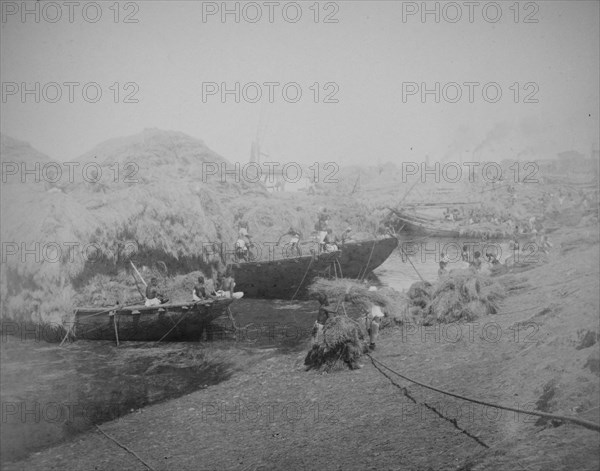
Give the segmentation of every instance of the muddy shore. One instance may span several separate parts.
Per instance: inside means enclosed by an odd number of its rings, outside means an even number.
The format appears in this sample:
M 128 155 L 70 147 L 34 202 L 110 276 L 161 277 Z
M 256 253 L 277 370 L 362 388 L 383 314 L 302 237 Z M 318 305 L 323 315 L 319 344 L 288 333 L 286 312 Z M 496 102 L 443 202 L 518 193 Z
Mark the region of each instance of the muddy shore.
M 530 416 L 467 403 L 422 388 L 389 374 L 389 379 L 365 357 L 363 369 L 325 374 L 304 371 L 303 359 L 309 345 L 299 345 L 285 354 L 265 351 L 262 358 L 228 380 L 181 397 L 142 409 L 101 426 L 102 430 L 135 453 L 155 470 L 382 469 L 449 470 L 520 469 L 532 470 L 597 469 L 600 457 L 597 445 L 598 433 L 575 425 L 542 421 Z M 549 262 L 522 273 L 509 274 L 515 287 L 504 301 L 499 313 L 468 325 L 445 327 L 400 326 L 383 332 L 373 357 L 403 374 L 436 387 L 499 404 L 599 421 L 599 360 L 597 339 L 599 303 L 599 250 L 596 226 L 559 230 L 553 237 L 554 246 Z M 39 452 L 24 461 L 4 465 L 5 470 L 148 470 L 140 460 L 94 428 L 71 441 Z

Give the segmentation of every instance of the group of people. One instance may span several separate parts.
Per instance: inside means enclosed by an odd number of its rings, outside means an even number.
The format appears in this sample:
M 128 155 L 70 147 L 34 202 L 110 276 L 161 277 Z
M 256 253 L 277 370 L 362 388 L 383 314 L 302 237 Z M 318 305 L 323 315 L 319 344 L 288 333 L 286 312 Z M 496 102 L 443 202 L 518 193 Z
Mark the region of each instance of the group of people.
M 223 297 L 231 298 L 234 292 L 235 282 L 234 277 L 219 272 L 214 281 L 212 277 L 207 280 L 202 276 L 198 277 L 197 282 L 194 286 L 192 292 L 192 299 L 195 302 Z M 153 277 L 146 288 L 145 295 L 145 306 L 152 307 L 167 303 L 170 300 L 159 290 L 157 278 Z
M 197 282 L 194 287 L 192 293 L 192 298 L 195 302 L 222 297 L 230 298 L 234 292 L 235 284 L 235 279 L 231 276 L 224 276 L 220 271 L 217 275 L 216 280 L 209 278 L 206 282 L 203 276 L 198 277 Z
M 477 271 L 481 270 L 484 260 L 482 259 L 482 255 L 480 251 L 473 251 L 472 257 L 467 245 L 463 245 L 461 255 L 461 261 L 468 263 L 470 269 Z M 438 275 L 440 278 L 448 274 L 448 270 L 447 267 L 450 261 L 447 255 L 442 251 L 439 264 Z M 485 259 L 492 267 L 500 264 L 497 254 L 491 251 L 487 251 L 485 255 Z
M 339 238 L 329 225 L 330 218 L 327 209 L 322 209 L 318 215 L 318 219 L 315 225 L 316 238 L 320 252 L 334 252 L 339 250 L 339 246 L 344 244 L 352 239 L 352 231 L 351 227 L 347 227 L 343 232 Z M 248 233 L 248 224 L 241 224 L 238 230 L 238 236 L 234 245 L 235 249 L 235 256 L 237 261 L 250 261 L 250 250 L 253 245 L 252 236 Z M 274 246 L 280 246 L 283 238 L 289 236 L 289 240 L 285 244 L 285 256 L 302 256 L 301 243 L 303 237 L 302 232 L 291 226 L 287 231 L 280 236 Z
M 339 238 L 337 236 L 329 225 L 330 217 L 326 208 L 319 212 L 317 221 L 315 225 L 315 229 L 319 246 L 321 252 L 334 252 L 339 250 L 339 245 L 350 241 L 352 237 L 352 231 L 351 227 L 347 227 Z

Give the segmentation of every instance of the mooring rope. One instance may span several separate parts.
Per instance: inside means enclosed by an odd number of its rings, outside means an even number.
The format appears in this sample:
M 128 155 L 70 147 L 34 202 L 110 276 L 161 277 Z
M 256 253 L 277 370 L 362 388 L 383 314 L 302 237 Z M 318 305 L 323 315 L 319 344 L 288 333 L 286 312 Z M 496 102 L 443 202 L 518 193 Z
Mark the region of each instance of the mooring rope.
M 311 258 L 308 265 L 303 277 L 294 294 L 291 299 L 292 300 L 294 300 L 295 297 L 298 293 L 307 275 L 314 258 L 312 256 Z
M 361 278 L 360 273 L 359 271 L 359 277 L 356 279 L 363 280 L 366 275 L 368 270 L 368 266 L 370 262 L 372 256 L 377 240 L 375 239 L 368 259 L 364 269 L 364 272 Z
M 105 432 L 97 425 L 94 426 L 102 433 L 102 434 L 132 455 L 136 458 L 147 467 L 150 471 L 155 471 L 155 469 L 140 457 L 137 453 L 118 441 L 116 439 Z
M 476 436 L 470 433 L 465 429 L 464 429 L 459 426 L 456 418 L 451 419 L 443 415 L 436 407 L 429 404 L 423 401 L 423 405 L 441 418 L 451 423 L 455 428 L 459 430 L 464 434 L 476 441 L 480 445 L 485 448 L 489 448 L 489 445 L 488 445 Z M 392 384 L 402 391 L 405 396 L 414 403 L 417 404 L 418 402 L 408 391 L 407 389 L 394 382 L 392 378 L 384 372 L 373 362 L 373 358 L 368 354 L 367 354 L 373 363 L 374 367 L 384 376 L 389 379 Z
M 600 425 L 596 423 L 575 417 L 558 415 L 542 412 L 521 410 L 521 409 L 496 404 L 464 396 L 446 391 L 415 380 L 399 373 L 378 360 L 377 360 L 367 353 L 366 355 L 370 358 L 373 364 L 377 363 L 384 368 L 404 379 L 425 388 L 447 395 L 460 399 L 478 404 L 487 406 L 519 413 L 574 423 L 583 427 L 600 432 Z

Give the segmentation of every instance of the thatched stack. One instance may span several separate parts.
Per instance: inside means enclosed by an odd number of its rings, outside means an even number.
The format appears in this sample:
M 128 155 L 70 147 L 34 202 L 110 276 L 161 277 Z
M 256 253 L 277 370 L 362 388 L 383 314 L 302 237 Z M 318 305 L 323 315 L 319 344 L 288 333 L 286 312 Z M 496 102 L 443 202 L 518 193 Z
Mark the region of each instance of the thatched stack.
M 2 184 L 2 242 L 16 244 L 18 253 L 6 257 L 0 268 L 2 309 L 2 317 L 38 322 L 59 322 L 69 319 L 74 304 L 81 300 L 75 297 L 75 288 L 92 303 L 115 298 L 128 299 L 131 288 L 119 280 L 119 270 L 126 269 L 128 256 L 132 255 L 139 264 L 151 266 L 161 262 L 170 275 L 203 268 L 202 245 L 207 241 L 226 242 L 235 240 L 237 229 L 233 222 L 233 211 L 222 202 L 229 196 L 266 193 L 258 184 L 253 187 L 244 182 L 223 182 L 219 175 L 203 175 L 203 163 L 223 163 L 224 159 L 208 149 L 203 142 L 178 133 L 147 130 L 139 135 L 107 141 L 80 158 L 72 182 L 66 170 L 58 183 L 50 186 L 42 179 L 29 176 L 26 183 L 21 183 L 20 174 L 7 178 L 8 184 Z M 24 163 L 31 170 L 52 160 L 26 144 L 2 135 L 1 161 Z M 82 167 L 91 163 L 97 165 L 102 176 L 96 184 L 83 179 Z M 44 247 L 58 246 L 60 253 L 56 260 L 52 251 L 45 252 Z M 36 249 L 36 253 L 25 255 L 21 248 Z M 117 278 L 114 286 L 100 276 Z M 91 251 L 83 252 L 84 247 L 91 247 Z
M 464 321 L 469 322 L 481 316 L 498 313 L 499 307 L 499 301 L 505 297 L 505 291 L 503 287 L 488 277 L 477 274 L 469 270 L 453 270 L 449 275 L 441 279 L 436 286 L 422 282 L 414 283 L 409 290 L 408 295 L 410 302 L 409 314 L 421 320 L 424 325 L 430 325 L 437 322 L 446 323 Z
M 203 246 L 208 243 L 223 244 L 225 249 L 232 251 L 240 222 L 247 222 L 256 242 L 274 242 L 292 226 L 301 231 L 306 240 L 314 229 L 317 213 L 306 212 L 306 207 L 327 202 L 332 213 L 331 225 L 339 231 L 351 224 L 355 232 L 360 229 L 354 222 L 374 219 L 365 205 L 357 205 L 344 198 L 321 198 L 298 195 L 269 194 L 261 184 L 220 174 L 220 165 L 225 163 L 230 171 L 235 167 L 198 140 L 177 132 L 148 129 L 137 135 L 105 141 L 76 160 L 75 181 L 70 183 L 68 168 L 64 167 L 63 176 L 57 184 L 49 185 L 44 181 L 22 184 L 18 174 L 2 186 L 2 241 L 30 247 L 56 243 L 63 249 L 59 261 L 47 262 L 29 254 L 24 260 L 20 253 L 8 257 L 0 266 L 0 293 L 2 316 L 37 322 L 59 322 L 70 318 L 76 290 L 95 302 L 116 297 L 127 298 L 132 288 L 112 286 L 98 275 L 119 279 L 131 256 L 138 267 L 147 266 L 153 269 L 159 264 L 166 268 L 161 274 L 167 277 L 199 270 L 210 273 L 211 264 L 203 255 Z M 2 135 L 1 161 L 23 163 L 31 170 L 37 162 L 42 166 L 52 160 L 27 144 Z M 97 184 L 84 180 L 82 170 L 87 163 L 99 167 L 101 176 Z M 88 257 L 81 250 L 92 243 L 101 260 Z M 207 165 L 218 165 L 219 171 L 215 174 L 209 173 Z M 67 250 L 70 244 L 77 244 L 74 253 Z

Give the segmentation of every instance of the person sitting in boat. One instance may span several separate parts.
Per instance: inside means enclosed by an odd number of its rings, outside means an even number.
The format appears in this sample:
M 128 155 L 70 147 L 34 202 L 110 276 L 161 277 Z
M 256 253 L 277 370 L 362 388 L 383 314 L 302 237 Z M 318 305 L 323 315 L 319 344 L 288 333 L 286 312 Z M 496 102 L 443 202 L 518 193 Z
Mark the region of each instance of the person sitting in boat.
M 341 243 L 344 244 L 347 242 L 351 241 L 352 237 L 351 231 L 352 231 L 351 227 L 348 227 L 342 234 L 341 239 Z
M 291 238 L 288 244 L 290 249 L 289 254 L 292 255 L 296 254 L 299 256 L 301 255 L 301 251 L 299 245 L 300 240 L 302 236 L 300 232 L 296 230 L 291 226 L 288 231 L 280 236 L 275 246 L 279 246 L 282 238 L 288 235 L 292 237 Z
M 203 276 L 199 276 L 201 277 L 198 277 L 197 284 L 194 286 L 192 296 L 193 294 L 193 300 L 196 301 L 201 301 L 207 298 L 206 286 L 205 285 L 205 280 Z
M 205 288 L 206 294 L 208 298 L 213 298 L 217 297 L 217 295 L 215 285 L 215 281 L 212 277 L 207 279 L 205 283 Z
M 486 257 L 488 262 L 493 265 L 497 265 L 500 264 L 496 254 L 488 252 L 487 254 L 486 252 Z
M 235 244 L 235 255 L 238 260 L 248 261 L 248 244 L 246 238 L 242 237 L 238 237 L 238 238 Z
M 469 254 L 467 245 L 463 245 L 462 250 L 461 257 L 462 261 L 469 262 Z
M 156 277 L 152 277 L 150 283 L 146 288 L 146 297 L 145 306 L 158 306 L 169 301 L 159 292 L 158 285 L 158 281 Z
M 235 281 L 233 277 L 229 275 L 227 275 L 222 279 L 220 288 L 223 293 L 223 297 L 231 298 L 234 292 L 235 285 Z
M 472 262 L 470 262 L 470 266 L 476 270 L 477 271 L 479 271 L 481 267 L 482 263 L 481 257 L 481 253 L 478 251 L 477 250 L 474 254 L 474 258 Z
M 446 268 L 447 264 L 446 262 L 442 261 L 439 262 L 438 277 L 441 278 L 449 273 L 448 272 Z
M 328 227 L 329 223 L 329 216 L 326 209 L 325 209 L 319 213 L 317 222 L 315 225 L 315 230 L 317 231 L 318 239 L 318 243 L 322 245 L 327 234 Z
M 441 257 L 441 261 L 445 263 L 447 265 L 450 261 L 448 256 L 447 253 L 446 253 L 442 251 L 440 255 Z
M 338 241 L 336 236 L 333 233 L 332 229 L 328 229 L 326 233 L 326 235 L 324 239 L 324 251 L 329 253 L 330 252 L 334 252 L 338 250 L 338 244 L 337 246 Z

